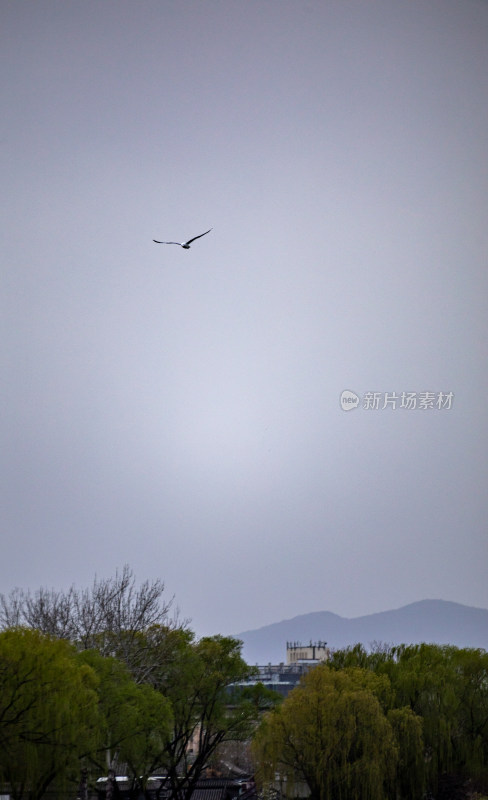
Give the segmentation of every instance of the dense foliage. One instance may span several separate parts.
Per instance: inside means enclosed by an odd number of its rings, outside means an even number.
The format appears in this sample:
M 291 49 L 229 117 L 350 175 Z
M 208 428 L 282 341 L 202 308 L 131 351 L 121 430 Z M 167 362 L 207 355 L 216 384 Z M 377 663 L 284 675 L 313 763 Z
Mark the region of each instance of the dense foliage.
M 273 780 L 277 770 L 294 792 L 305 794 L 304 786 L 309 789 L 312 800 L 351 798 L 360 797 L 366 800 L 382 800 L 386 795 L 390 767 L 396 756 L 395 744 L 391 729 L 382 710 L 379 695 L 383 694 L 385 687 L 383 679 L 359 670 L 337 672 L 319 665 L 306 676 L 301 686 L 293 690 L 281 706 L 266 716 L 255 737 L 254 748 L 260 764 L 261 779 Z
M 0 596 L 0 620 L 5 631 L 0 636 L 0 779 L 16 800 L 39 800 L 46 790 L 70 785 L 75 792 L 82 768 L 95 778 L 120 764 L 131 779 L 134 797 L 145 791 L 149 775 L 156 772 L 167 776 L 165 788 L 173 800 L 189 800 L 199 777 L 220 744 L 248 738 L 269 698 L 264 689 L 230 694 L 230 687 L 249 678 L 254 672 L 240 657 L 240 642 L 230 637 L 214 636 L 197 641 L 187 625 L 167 616 L 171 605 L 162 601 L 163 584 L 146 582 L 138 589 L 131 571 L 126 568 L 112 580 L 95 582 L 90 591 L 61 593 L 41 590 L 34 595 L 17 590 L 7 598 Z
M 74 648 L 67 641 L 55 640 L 31 629 L 0 633 L 0 778 L 9 784 L 11 796 L 18 800 L 26 794 L 33 800 L 38 800 L 52 784 L 61 786 L 67 781 L 75 779 L 79 770 L 80 759 L 87 753 L 96 751 L 99 746 L 99 726 L 101 722 L 99 715 L 96 674 L 81 662 Z
M 426 644 L 395 647 L 376 647 L 369 653 L 360 644 L 334 653 L 328 663 L 314 668 L 281 704 L 259 684 L 241 688 L 255 673 L 242 659 L 238 640 L 217 635 L 197 640 L 186 624 L 168 616 L 172 605 L 162 600 L 164 585 L 158 581 L 137 586 L 128 567 L 113 579 L 95 582 L 90 590 L 16 592 L 0 598 L 0 793 L 8 791 L 14 800 L 40 800 L 49 788 L 75 794 L 82 773 L 92 781 L 110 769 L 122 768 L 131 780 L 134 798 L 146 792 L 150 774 L 166 775 L 165 796 L 172 800 L 190 800 L 200 775 L 222 749 L 253 738 L 252 753 L 261 785 L 317 800 L 416 800 L 429 795 L 440 799 L 445 786 L 456 779 L 460 785 L 470 780 L 471 789 L 488 789 L 488 654 L 484 651 Z
M 313 669 L 280 707 L 267 714 L 255 735 L 254 748 L 262 783 L 273 781 L 276 773 L 296 790 L 296 785 L 315 800 L 360 800 L 388 798 L 410 800 L 428 795 L 439 797 L 440 787 L 453 781 L 487 790 L 488 779 L 488 654 L 482 650 L 423 644 L 397 647 L 376 647 L 369 653 L 360 645 L 334 653 L 329 663 Z

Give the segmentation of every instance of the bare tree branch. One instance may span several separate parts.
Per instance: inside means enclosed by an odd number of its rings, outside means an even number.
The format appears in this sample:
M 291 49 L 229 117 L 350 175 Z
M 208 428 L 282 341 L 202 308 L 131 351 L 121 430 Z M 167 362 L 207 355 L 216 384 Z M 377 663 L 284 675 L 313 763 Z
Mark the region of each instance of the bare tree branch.
M 177 612 L 172 618 L 173 597 L 168 601 L 163 599 L 164 583 L 159 579 L 152 581 L 147 580 L 138 586 L 134 575 L 129 566 L 125 565 L 121 572 L 117 571 L 114 577 L 106 579 L 95 578 L 91 589 L 78 590 L 73 586 L 65 592 L 42 588 L 33 593 L 17 588 L 7 597 L 0 593 L 0 629 L 28 627 L 54 637 L 70 640 L 82 650 L 95 648 L 105 656 L 115 656 L 126 663 L 137 682 L 147 681 L 155 665 L 148 660 L 149 651 L 154 652 L 154 638 L 163 639 L 166 632 L 187 626 L 187 621 L 179 621 Z M 149 643 L 147 636 L 151 631 L 152 635 Z

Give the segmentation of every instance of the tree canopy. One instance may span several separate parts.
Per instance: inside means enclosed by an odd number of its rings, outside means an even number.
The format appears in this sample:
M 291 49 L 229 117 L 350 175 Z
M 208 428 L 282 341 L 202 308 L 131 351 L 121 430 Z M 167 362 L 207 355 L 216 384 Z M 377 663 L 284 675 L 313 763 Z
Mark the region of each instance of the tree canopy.
M 164 601 L 161 581 L 138 583 L 127 566 L 112 579 L 95 581 L 89 590 L 13 592 L 8 598 L 0 594 L 0 709 L 0 780 L 15 800 L 40 800 L 47 790 L 78 785 L 81 768 L 96 778 L 118 763 L 132 780 L 134 798 L 145 792 L 150 774 L 166 775 L 163 789 L 168 800 L 189 800 L 204 769 L 216 758 L 220 748 L 253 738 L 252 751 L 261 784 L 274 784 L 276 773 L 284 786 L 310 794 L 312 800 L 379 800 L 388 797 L 405 800 L 436 792 L 453 775 L 472 780 L 477 787 L 488 789 L 488 655 L 485 651 L 427 644 L 373 647 L 369 652 L 359 644 L 333 653 L 328 663 L 314 667 L 279 706 L 274 695 L 255 683 L 255 670 L 242 659 L 240 641 L 220 635 L 197 639 L 187 623 L 170 616 L 171 602 Z
M 158 660 L 162 655 L 162 645 L 166 640 L 166 633 L 186 627 L 186 622 L 180 623 L 177 615 L 170 616 L 173 600 L 164 600 L 164 584 L 161 580 L 145 581 L 138 585 L 133 571 L 127 565 L 111 579 L 95 579 L 90 588 L 79 590 L 73 586 L 66 591 L 58 591 L 41 588 L 35 592 L 16 589 L 7 596 L 0 594 L 0 628 L 28 627 L 55 637 L 71 641 L 80 649 L 97 649 L 102 655 L 115 656 L 126 664 L 136 682 L 148 682 L 152 671 L 159 665 L 149 658 L 156 650 L 149 634 L 152 629 L 159 638 Z
M 387 681 L 360 669 L 335 671 L 321 664 L 309 672 L 299 687 L 293 690 L 280 707 L 270 712 L 261 724 L 254 741 L 254 752 L 260 766 L 260 778 L 265 781 L 272 779 L 276 772 L 303 795 L 303 784 L 308 790 L 312 800 L 340 800 L 340 798 L 382 800 L 393 777 L 393 767 L 397 758 L 397 749 L 391 726 L 384 713 L 379 699 L 387 688 Z
M 484 650 L 423 643 L 391 647 L 378 645 L 368 653 L 361 644 L 333 653 L 330 666 L 339 671 L 356 664 L 374 673 L 388 676 L 391 687 L 389 706 L 389 719 L 398 721 L 396 715 L 399 709 L 406 709 L 421 721 L 422 760 L 415 758 L 412 751 L 406 756 L 408 739 L 401 750 L 406 764 L 412 764 L 406 775 L 424 773 L 424 781 L 429 791 L 435 794 L 442 775 L 460 775 L 473 780 L 483 787 L 488 788 L 488 664 L 488 654 Z M 405 729 L 397 726 L 398 735 Z
M 78 776 L 80 758 L 99 747 L 99 714 L 96 676 L 93 670 L 79 661 L 75 648 L 65 641 L 53 639 L 33 630 L 13 630 L 0 633 L 0 775 L 3 781 L 8 782 L 12 796 L 19 800 L 27 793 L 31 800 L 39 800 L 50 786 L 61 786 Z
M 263 707 L 273 701 L 262 687 L 253 687 L 253 691 L 231 688 L 251 677 L 255 671 L 246 664 L 240 654 L 241 643 L 231 637 L 215 636 L 196 640 L 188 625 L 168 616 L 171 604 L 162 601 L 163 583 L 156 581 L 138 586 L 129 567 L 107 581 L 95 580 L 91 590 L 78 591 L 73 587 L 65 593 L 41 589 L 34 594 L 16 589 L 8 598 L 0 595 L 0 623 L 4 626 L 3 640 L 18 648 L 17 661 L 22 661 L 22 652 L 31 652 L 22 669 L 34 669 L 25 681 L 0 651 L 0 676 L 7 698 L 9 690 L 24 713 L 25 724 L 32 725 L 33 714 L 37 712 L 36 725 L 44 726 L 41 738 L 29 738 L 17 724 L 17 738 L 13 735 L 12 702 L 7 703 L 0 718 L 0 745 L 4 738 L 12 757 L 0 771 L 0 778 L 22 788 L 31 800 L 38 800 L 49 781 L 40 782 L 38 791 L 32 788 L 40 757 L 44 765 L 48 763 L 39 746 L 56 747 L 67 754 L 64 762 L 48 773 L 74 781 L 76 768 L 89 767 L 99 775 L 110 765 L 123 764 L 137 795 L 146 788 L 147 777 L 156 770 L 166 776 L 165 789 L 174 800 L 189 800 L 198 780 L 220 744 L 248 737 Z M 63 723 L 64 739 L 56 739 L 41 691 L 50 683 L 56 684 L 60 708 L 71 709 L 73 730 L 80 728 L 75 747 L 68 725 Z M 62 666 L 77 673 L 69 694 L 63 695 Z M 59 667 L 61 677 L 50 677 L 49 666 L 55 654 L 66 659 Z M 36 759 L 27 759 L 26 746 L 36 748 Z M 30 761 L 29 773 L 21 768 L 22 759 Z M 22 744 L 23 749 L 17 761 L 14 757 Z M 14 800 L 21 800 L 20 788 Z

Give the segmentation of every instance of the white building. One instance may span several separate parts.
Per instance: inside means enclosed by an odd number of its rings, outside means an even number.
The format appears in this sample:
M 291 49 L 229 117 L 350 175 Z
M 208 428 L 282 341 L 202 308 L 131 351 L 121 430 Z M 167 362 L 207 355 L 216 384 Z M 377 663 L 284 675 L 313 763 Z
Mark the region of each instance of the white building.
M 310 641 L 309 645 L 303 645 L 299 642 L 287 642 L 287 665 L 301 663 L 311 665 L 320 663 L 329 660 L 330 651 L 325 641 L 314 642 Z

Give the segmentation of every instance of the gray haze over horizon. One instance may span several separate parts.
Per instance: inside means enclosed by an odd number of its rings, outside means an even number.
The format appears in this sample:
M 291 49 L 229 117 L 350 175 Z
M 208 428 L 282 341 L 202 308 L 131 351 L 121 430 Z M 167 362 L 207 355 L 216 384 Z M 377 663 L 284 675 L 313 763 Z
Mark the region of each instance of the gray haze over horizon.
M 2 219 L 1 360 L 1 532 L 0 593 L 22 588 L 85 586 L 128 563 L 140 580 L 160 578 L 198 634 L 235 633 L 321 609 L 354 618 L 433 597 L 488 609 L 487 521 L 488 159 L 488 3 L 481 0 L 264 0 L 24 2 L 5 1 L 0 5 L 2 68 L 1 172 L 6 202 Z M 385 393 L 454 393 L 451 408 L 382 408 Z M 381 396 L 379 409 L 341 410 L 342 391 Z M 183 241 L 212 228 L 188 250 L 152 243 L 152 239 Z
M 271 624 L 252 631 L 244 631 L 239 634 L 242 644 L 242 653 L 248 663 L 264 664 L 285 662 L 288 644 L 303 644 L 324 642 L 324 633 L 327 638 L 325 642 L 331 651 L 353 646 L 360 642 L 367 651 L 378 647 L 427 643 L 460 647 L 488 649 L 488 610 L 471 607 L 449 601 L 431 599 L 412 603 L 397 609 L 391 609 L 369 615 L 348 618 L 325 611 L 313 612 Z

